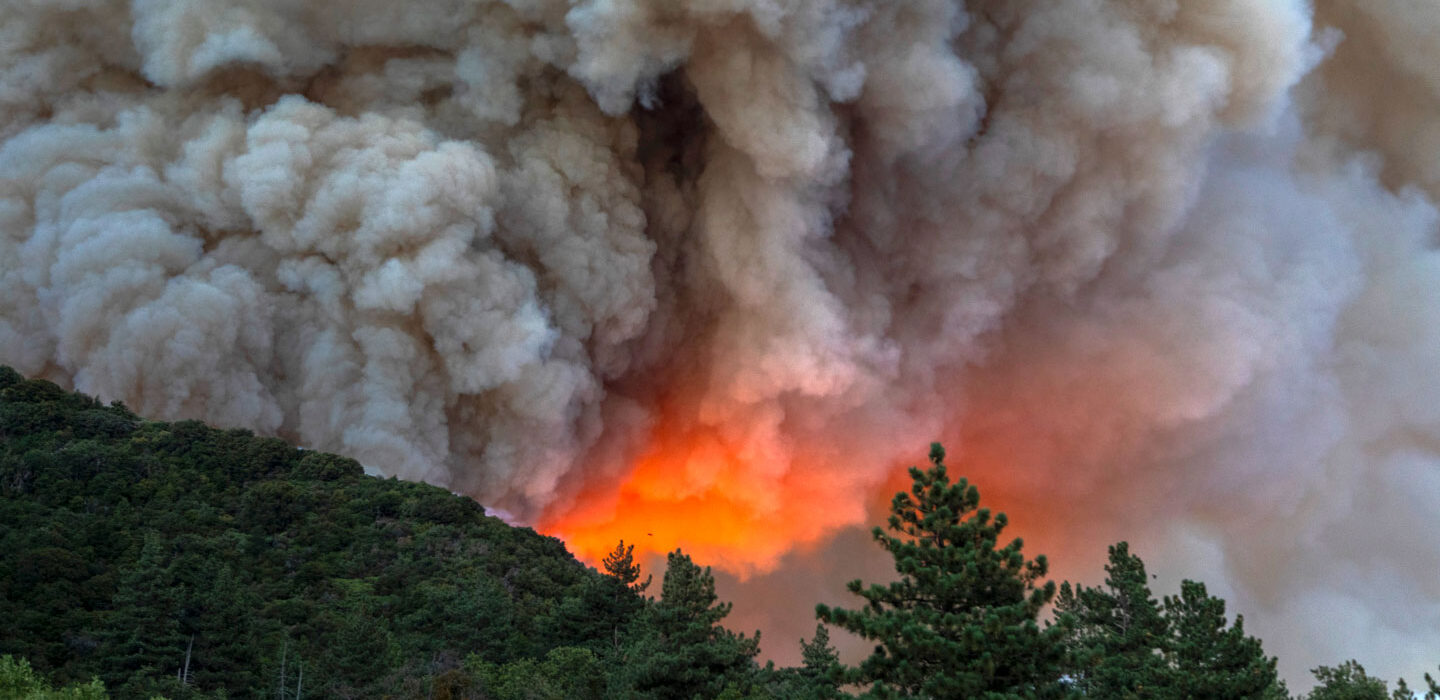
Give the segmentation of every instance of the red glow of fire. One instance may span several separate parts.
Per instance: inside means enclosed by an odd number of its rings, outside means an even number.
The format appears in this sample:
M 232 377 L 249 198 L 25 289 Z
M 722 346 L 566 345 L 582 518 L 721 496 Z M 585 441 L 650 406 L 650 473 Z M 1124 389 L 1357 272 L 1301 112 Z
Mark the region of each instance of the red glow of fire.
M 911 489 L 907 466 L 896 465 L 870 472 L 878 483 L 838 484 L 831 473 L 814 465 L 790 464 L 767 474 L 737 457 L 720 439 L 704 432 L 679 439 L 656 439 L 617 488 L 585 494 L 566 511 L 549 513 L 538 528 L 562 539 L 576 556 L 594 566 L 621 541 L 635 546 L 635 555 L 642 560 L 681 548 L 699 562 L 743 577 L 774 569 L 785 553 L 812 549 L 846 526 L 884 526 L 893 494 Z M 1028 556 L 1070 545 L 1067 528 L 1052 509 L 1025 496 L 1020 475 L 1003 468 L 984 469 L 976 460 L 950 458 L 951 477 L 967 476 L 982 489 L 982 507 L 1007 512 L 1011 522 L 1003 538 L 1024 537 Z
M 681 548 L 699 562 L 742 575 L 772 569 L 784 553 L 813 544 L 843 525 L 864 522 L 864 493 L 843 493 L 844 487 L 827 478 L 826 472 L 806 464 L 758 465 L 738 458 L 735 450 L 710 433 L 700 431 L 678 438 L 656 439 L 614 492 L 585 494 L 566 511 L 547 514 L 539 528 L 562 539 L 579 558 L 595 565 L 621 541 L 634 545 L 636 555 L 662 554 Z

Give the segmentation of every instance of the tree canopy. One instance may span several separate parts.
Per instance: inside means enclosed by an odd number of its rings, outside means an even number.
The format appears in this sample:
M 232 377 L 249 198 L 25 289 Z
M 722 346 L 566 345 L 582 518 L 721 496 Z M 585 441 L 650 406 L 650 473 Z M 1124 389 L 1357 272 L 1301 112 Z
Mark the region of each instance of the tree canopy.
M 848 586 L 864 603 L 856 609 L 818 606 L 815 635 L 799 642 L 802 665 L 786 669 L 757 663 L 760 639 L 724 627 L 732 606 L 718 598 L 713 573 L 680 550 L 669 554 L 658 598 L 646 597 L 651 581 L 623 540 L 594 570 L 575 560 L 558 540 L 490 518 L 474 501 L 431 486 L 365 476 L 355 461 L 193 421 L 157 422 L 0 367 L 0 620 L 0 698 L 62 698 L 378 697 L 492 700 L 568 698 L 836 700 L 850 691 L 872 697 L 979 698 L 1286 698 L 1274 659 L 1200 582 L 1184 581 L 1176 594 L 1155 599 L 1144 563 L 1123 542 L 1111 547 L 1103 586 L 1049 583 L 1045 557 L 1026 558 L 1020 539 L 1003 540 L 1008 518 L 980 507 L 979 490 L 964 478 L 951 479 L 942 447 L 933 444 L 928 469 L 911 468 L 911 489 L 894 496 L 886 529 L 875 528 L 874 539 L 895 561 L 895 581 Z M 1353 661 L 1316 668 L 1311 700 L 1399 700 L 1413 695 L 1402 679 L 1394 689 Z M 847 666 L 832 645 L 831 626 L 874 642 L 872 654 Z M 1440 700 L 1438 683 L 1427 674 L 1424 698 Z M 1054 601 L 1054 623 L 1040 622 Z
M 629 644 L 624 648 L 622 660 L 627 669 L 624 694 L 660 700 L 686 700 L 697 697 L 716 697 L 730 685 L 747 686 L 753 684 L 754 657 L 759 653 L 759 635 L 748 637 L 731 631 L 720 625 L 733 606 L 718 600 L 713 576 L 709 568 L 696 565 L 689 556 L 678 550 L 668 555 L 661 596 L 657 603 L 646 608 L 631 630 Z
M 962 477 L 952 483 L 944 463 L 945 451 L 938 443 L 931 445 L 929 469 L 911 468 L 912 488 L 893 498 L 888 532 L 875 527 L 872 537 L 894 558 L 898 581 L 866 587 L 858 580 L 849 583 L 849 590 L 865 599 L 866 606 L 855 610 L 817 606 L 818 618 L 877 643 L 873 653 L 845 676 L 848 682 L 870 686 L 866 694 L 881 697 L 1033 698 L 1062 696 L 1061 667 L 1063 651 L 1058 630 L 1040 627 L 1037 616 L 1055 594 L 1055 584 L 1042 580 L 1047 572 L 1046 558 L 1025 559 L 1020 538 L 1001 545 L 1000 537 L 1008 522 L 1006 516 L 979 507 L 979 490 Z
M 1158 602 L 1152 597 L 1144 564 L 1125 542 L 1110 547 L 1104 587 L 1062 585 L 1056 606 L 1066 638 L 1066 676 L 1086 696 L 1114 698 L 1176 698 L 1257 699 L 1289 697 L 1275 672 L 1276 659 L 1265 656 L 1259 640 L 1244 634 L 1243 618 L 1237 617 L 1233 625 L 1226 623 L 1224 601 L 1208 595 L 1203 583 L 1182 581 L 1180 594 Z
M 125 410 L 4 369 L 0 371 L 0 619 L 0 653 L 13 655 L 62 685 L 99 678 L 119 697 L 275 694 L 278 685 L 315 697 L 372 697 L 418 690 L 436 676 L 461 669 L 471 654 L 500 665 L 523 659 L 542 660 L 561 647 L 614 652 L 614 628 L 626 626 L 644 603 L 636 593 L 574 560 L 560 541 L 489 517 L 476 502 L 433 486 L 365 476 L 355 461 L 235 430 L 215 430 L 197 422 L 148 422 Z

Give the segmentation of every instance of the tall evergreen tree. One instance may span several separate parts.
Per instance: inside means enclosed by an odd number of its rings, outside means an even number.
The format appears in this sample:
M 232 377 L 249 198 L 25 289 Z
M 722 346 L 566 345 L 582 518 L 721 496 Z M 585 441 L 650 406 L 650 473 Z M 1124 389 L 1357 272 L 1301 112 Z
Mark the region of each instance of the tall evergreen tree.
M 997 698 L 1055 697 L 1065 693 L 1061 678 L 1062 645 L 1058 628 L 1041 629 L 1036 620 L 1041 608 L 1054 598 L 1055 584 L 1041 581 L 1047 572 L 1046 558 L 1025 559 L 1020 538 L 1001 546 L 997 542 L 1008 522 L 1005 515 L 978 508 L 979 490 L 962 478 L 952 484 L 944 462 L 945 450 L 937 443 L 931 446 L 929 470 L 911 469 L 912 489 L 895 495 L 888 524 L 893 536 L 876 527 L 873 538 L 894 557 L 899 581 L 865 588 L 859 580 L 849 582 L 848 589 L 866 599 L 866 606 L 855 611 L 817 605 L 818 618 L 878 643 L 872 655 L 845 675 L 851 683 L 872 684 L 867 694 L 874 697 Z
M 1224 600 L 1208 595 L 1203 582 L 1182 581 L 1180 595 L 1164 598 L 1165 615 L 1172 629 L 1171 645 L 1166 654 L 1175 673 L 1175 697 L 1222 700 L 1246 698 L 1284 698 L 1286 694 L 1276 672 L 1276 658 L 1265 656 L 1259 640 L 1244 633 L 1243 616 L 1237 615 L 1233 625 L 1227 627 Z
M 643 583 L 637 583 L 641 570 L 640 565 L 634 561 L 633 553 L 634 545 L 626 546 L 623 539 L 618 542 L 616 549 L 602 559 L 602 564 L 605 574 L 619 581 L 637 594 L 643 594 L 652 581 L 648 575 Z
M 1258 640 L 1245 634 L 1242 617 L 1229 627 L 1224 616 L 1224 601 L 1208 595 L 1202 583 L 1183 581 L 1180 595 L 1157 602 L 1152 596 L 1143 562 L 1122 542 L 1110 548 L 1104 587 L 1062 586 L 1056 605 L 1060 627 L 1066 631 L 1066 672 L 1076 689 L 1090 697 L 1175 699 L 1232 698 L 1272 699 L 1289 697 L 1275 672 L 1275 659 L 1266 657 Z
M 810 641 L 801 640 L 802 662 L 802 668 L 811 675 L 822 677 L 828 674 L 839 666 L 838 654 L 835 648 L 830 646 L 828 628 L 823 624 L 817 624 L 815 634 Z
M 806 681 L 804 689 L 799 694 L 806 699 L 825 700 L 837 700 L 844 697 L 839 690 L 838 683 L 843 671 L 836 649 L 831 646 L 827 627 L 823 624 L 817 624 L 815 634 L 810 641 L 801 640 L 802 665 L 799 671 L 802 678 Z
M 174 583 L 164 545 L 156 532 L 150 531 L 144 534 L 140 553 L 133 567 L 123 575 L 112 602 L 113 612 L 109 613 L 100 652 L 107 663 L 104 678 L 107 684 L 125 693 L 142 694 L 151 687 L 144 684 L 153 676 L 173 677 L 182 665 L 187 639 L 180 629 L 180 609 L 184 591 Z
M 625 689 L 617 689 L 617 694 L 672 700 L 689 700 L 696 697 L 716 697 L 730 685 L 745 688 L 756 670 L 753 660 L 759 651 L 759 635 L 747 637 L 724 628 L 719 624 L 731 611 L 731 604 L 718 602 L 713 576 L 708 566 L 702 569 L 680 550 L 668 554 L 660 599 L 638 616 L 634 630 L 636 637 L 625 649 L 626 667 Z
M 202 689 L 251 687 L 265 682 L 258 672 L 259 658 L 256 650 L 261 641 L 256 629 L 256 612 L 259 607 L 258 597 L 241 583 L 229 564 L 213 564 L 206 569 L 213 572 L 206 588 L 197 592 L 189 630 L 194 641 L 194 655 L 188 675 L 196 686 Z
M 633 545 L 627 547 L 622 540 L 613 552 L 602 559 L 603 575 L 586 581 L 582 587 L 580 595 L 563 601 L 558 615 L 553 617 L 556 635 L 563 638 L 594 640 L 588 646 L 608 662 L 623 646 L 622 631 L 645 606 L 646 600 L 642 595 L 652 581 L 648 575 L 643 583 L 637 583 L 641 568 L 633 559 Z
M 1056 601 L 1061 627 L 1065 630 L 1067 652 L 1066 673 L 1085 696 L 1111 698 L 1163 698 L 1173 680 L 1163 652 L 1169 647 L 1169 628 L 1158 601 L 1151 596 L 1144 564 L 1138 556 L 1129 553 L 1128 543 L 1122 542 L 1109 548 L 1109 562 L 1105 568 L 1107 575 L 1104 587 L 1071 586 L 1068 582 L 1062 585 Z

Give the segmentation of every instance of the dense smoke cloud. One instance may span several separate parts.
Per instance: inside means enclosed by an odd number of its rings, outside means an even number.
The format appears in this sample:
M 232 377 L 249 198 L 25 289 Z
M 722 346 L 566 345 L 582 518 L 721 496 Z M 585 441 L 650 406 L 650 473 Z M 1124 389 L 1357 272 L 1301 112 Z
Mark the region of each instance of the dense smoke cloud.
M 1109 538 L 1147 540 L 1163 570 L 1218 582 L 1295 675 L 1306 666 L 1360 655 L 1382 674 L 1416 674 L 1440 641 L 1439 542 L 1429 531 L 1440 496 L 1440 257 L 1434 254 L 1440 177 L 1440 12 L 1423 0 L 1034 1 L 656 0 L 563 1 L 14 0 L 0 8 L 0 361 L 161 418 L 201 418 L 351 455 L 384 473 L 443 484 L 585 547 L 654 529 L 655 549 L 679 544 L 735 572 L 766 572 L 791 551 L 865 521 L 872 494 L 937 436 L 1000 504 L 1045 521 L 1039 531 L 1098 557 Z M 671 527 L 677 509 L 724 521 L 692 531 Z

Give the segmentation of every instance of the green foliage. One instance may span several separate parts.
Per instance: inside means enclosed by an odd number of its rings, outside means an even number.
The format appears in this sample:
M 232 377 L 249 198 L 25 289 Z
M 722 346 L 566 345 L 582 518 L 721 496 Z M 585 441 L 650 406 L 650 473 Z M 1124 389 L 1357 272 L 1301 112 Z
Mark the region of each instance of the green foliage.
M 637 582 L 642 568 L 634 560 L 633 554 L 634 544 L 627 547 L 622 539 L 618 543 L 616 549 L 602 559 L 602 567 L 605 574 L 615 579 L 637 594 L 642 594 L 649 586 L 651 582 L 651 577 L 647 576 L 644 582 Z
M 760 698 L 790 700 L 838 700 L 848 697 L 838 689 L 839 677 L 843 670 L 835 649 L 829 645 L 829 632 L 823 625 L 817 625 L 816 636 L 809 641 L 800 640 L 803 664 L 795 668 L 775 668 L 772 663 L 754 670 L 746 677 L 728 683 L 719 698 Z
M 1260 641 L 1245 634 L 1242 616 L 1236 616 L 1234 624 L 1227 627 L 1224 601 L 1209 595 L 1203 583 L 1183 580 L 1180 595 L 1164 599 L 1165 615 L 1172 629 L 1171 645 L 1166 655 L 1177 675 L 1175 686 L 1182 698 L 1268 698 L 1285 696 L 1276 674 L 1276 658 L 1265 656 Z
M 1110 547 L 1105 587 L 1087 588 L 1064 583 L 1055 602 L 1065 634 L 1067 651 L 1066 672 L 1076 688 L 1087 696 L 1114 698 L 1168 698 L 1166 691 L 1174 679 L 1165 655 L 1170 646 L 1170 629 L 1158 602 L 1151 595 L 1143 562 L 1129 552 L 1127 542 Z
M 997 544 L 1008 519 L 979 508 L 979 491 L 962 478 L 952 484 L 945 468 L 943 447 L 932 444 L 929 470 L 911 468 L 912 492 L 897 494 L 892 502 L 888 534 L 876 527 L 873 538 L 893 556 L 900 580 L 885 586 L 851 582 L 848 587 L 868 603 L 858 611 L 817 606 L 819 619 L 878 642 L 873 654 L 845 675 L 850 683 L 872 684 L 867 694 L 876 697 L 939 697 L 1022 698 L 1062 696 L 1060 634 L 1053 628 L 1040 629 L 1036 615 L 1055 595 L 1054 583 L 1040 583 L 1048 568 L 1044 556 L 1027 561 L 1018 538 L 1003 546 Z
M 979 508 L 979 492 L 962 478 L 952 484 L 937 444 L 928 470 L 911 469 L 913 488 L 893 499 L 888 534 L 877 527 L 874 539 L 894 557 L 898 580 L 887 585 L 849 584 L 867 603 L 857 611 L 817 607 L 821 620 L 876 642 L 875 652 L 854 669 L 841 665 L 824 624 L 801 647 L 803 666 L 783 669 L 755 664 L 760 640 L 722 627 L 732 606 L 717 599 L 713 574 L 679 551 L 670 554 L 658 601 L 643 597 L 651 582 L 622 541 L 595 572 L 576 561 L 559 541 L 488 517 L 475 502 L 431 486 L 367 477 L 355 461 L 193 421 L 156 422 L 0 366 L 0 621 L 0 698 L 105 698 L 108 688 L 121 698 L 374 697 L 493 700 L 569 698 L 837 700 L 848 683 L 875 697 L 1037 698 L 1070 695 L 1112 698 L 1285 698 L 1274 662 L 1200 583 L 1186 581 L 1177 596 L 1153 600 L 1143 563 L 1122 543 L 1112 548 L 1104 587 L 1062 587 L 1057 603 L 1059 624 L 1041 629 L 1036 616 L 1055 596 L 1044 557 L 1026 560 L 1019 539 L 1000 545 L 1007 518 Z M 1354 662 L 1316 669 L 1314 700 L 1409 698 L 1403 679 L 1393 693 Z M 1440 686 L 1427 674 L 1427 700 L 1440 700 Z
M 1396 689 L 1390 690 L 1385 680 L 1367 675 L 1363 666 L 1355 660 L 1350 660 L 1334 667 L 1321 666 L 1311 670 L 1318 684 L 1308 695 L 1304 696 L 1305 700 L 1411 700 L 1417 698 L 1428 700 L 1440 700 L 1440 684 L 1428 673 L 1424 675 L 1425 686 L 1423 695 L 1412 691 L 1403 678 L 1397 680 Z
M 0 390 L 4 389 L 24 381 L 24 377 L 12 368 L 5 366 L 0 366 Z
M 801 640 L 802 665 L 798 671 L 798 676 L 803 682 L 796 684 L 789 696 L 809 700 L 837 700 L 844 697 L 838 686 L 844 671 L 836 649 L 830 645 L 828 628 L 823 624 L 817 624 L 815 633 L 811 640 Z
M 1202 583 L 1183 581 L 1180 596 L 1165 598 L 1163 606 L 1152 597 L 1143 562 L 1122 542 L 1110 548 L 1104 587 L 1062 586 L 1056 606 L 1066 637 L 1066 672 L 1076 689 L 1088 696 L 1123 698 L 1283 698 L 1288 696 L 1275 671 L 1275 659 L 1266 657 L 1258 640 L 1245 635 L 1241 617 L 1230 627 L 1225 620 L 1223 601 L 1208 595 Z
M 1321 666 L 1311 670 L 1317 682 L 1317 686 L 1306 697 L 1310 700 L 1390 700 L 1391 696 L 1384 680 L 1367 675 L 1363 666 L 1354 660 L 1349 660 L 1335 667 Z
M 467 663 L 476 677 L 485 696 L 494 700 L 598 700 L 605 697 L 606 679 L 604 669 L 598 657 L 588 649 L 572 647 L 560 647 L 550 651 L 543 660 L 523 659 L 498 666 L 473 656 Z
M 6 655 L 0 657 L 0 697 L 12 700 L 105 700 L 108 696 L 102 682 L 97 679 L 82 684 L 78 683 L 58 689 L 53 688 L 32 669 L 28 661 Z M 4 385 L 5 375 L 0 371 L 0 386 Z M 0 366 L 0 370 L 8 369 Z
M 624 669 L 616 694 L 668 700 L 716 697 L 732 684 L 737 691 L 746 692 L 754 684 L 756 667 L 752 659 L 759 653 L 758 636 L 748 637 L 723 628 L 720 623 L 730 612 L 731 604 L 719 602 L 715 592 L 714 578 L 709 568 L 701 568 L 678 549 L 668 555 L 660 599 L 639 615 L 622 650 Z
M 830 646 L 828 629 L 822 624 L 817 624 L 815 634 L 810 641 L 801 640 L 802 660 L 802 668 L 807 675 L 819 678 L 830 678 L 840 667 L 838 653 L 834 647 Z
M 544 660 L 552 649 L 577 647 L 614 655 L 619 634 L 645 604 L 633 590 L 576 562 L 559 541 L 489 518 L 475 502 L 432 486 L 366 477 L 355 461 L 235 430 L 215 430 L 195 421 L 153 422 L 43 381 L 26 381 L 7 368 L 0 372 L 0 620 L 0 653 L 17 655 L 63 684 L 100 678 L 121 697 L 164 695 L 178 700 L 224 692 L 232 696 L 293 696 L 298 682 L 305 697 L 372 697 L 403 692 L 414 680 L 464 672 L 460 662 L 472 653 L 492 664 Z

